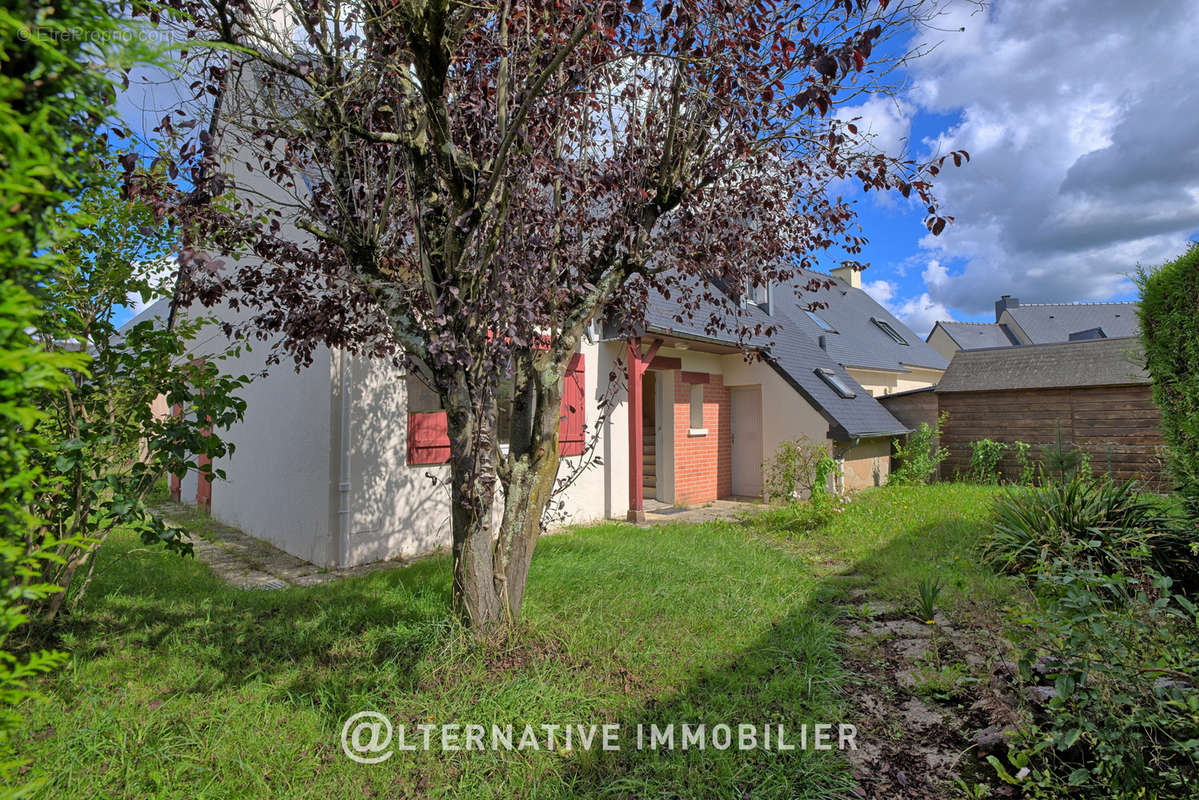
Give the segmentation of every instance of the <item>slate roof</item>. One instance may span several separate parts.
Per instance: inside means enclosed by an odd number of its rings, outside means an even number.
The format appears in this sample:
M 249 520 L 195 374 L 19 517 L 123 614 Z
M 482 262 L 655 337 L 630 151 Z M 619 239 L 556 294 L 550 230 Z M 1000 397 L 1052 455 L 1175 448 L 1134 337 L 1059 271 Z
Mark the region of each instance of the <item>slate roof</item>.
M 905 372 L 911 366 L 945 369 L 948 362 L 941 354 L 916 335 L 862 289 L 855 289 L 839 279 L 833 279 L 833 286 L 814 292 L 802 291 L 796 296 L 796 287 L 803 288 L 811 278 L 827 281 L 831 276 L 815 272 L 804 272 L 789 292 L 781 287 L 775 290 L 772 304 L 794 320 L 799 329 L 815 342 L 824 334 L 826 351 L 839 365 Z M 826 303 L 827 308 L 812 310 L 833 327 L 836 333 L 826 332 L 804 312 L 812 302 Z M 886 322 L 907 341 L 906 345 L 898 343 L 870 321 L 873 318 Z
M 955 355 L 936 389 L 938 393 L 1145 384 L 1152 382 L 1143 367 L 1144 355 L 1138 337 L 1126 337 L 960 351 Z
M 860 437 L 901 435 L 911 430 L 890 413 L 808 336 L 793 317 L 797 311 L 779 307 L 777 302 L 769 315 L 752 305 L 745 310 L 749 318 L 740 324 L 760 322 L 765 326 L 776 326 L 776 333 L 770 338 L 763 336 L 751 338 L 749 344 L 763 349 L 767 361 L 777 373 L 829 421 L 831 437 L 838 442 Z M 727 335 L 714 337 L 704 331 L 705 325 L 715 307 L 703 306 L 696 321 L 677 322 L 674 318 L 676 304 L 651 294 L 646 316 L 649 329 L 659 332 L 734 343 L 734 337 Z M 831 370 L 854 390 L 855 398 L 843 398 L 814 372 L 819 368 Z
M 1139 335 L 1139 324 L 1137 314 L 1138 304 L 1134 302 L 1113 302 L 1109 303 L 1038 304 L 1022 304 L 1012 308 L 1008 308 L 1006 312 L 1034 344 L 1068 341 L 1070 334 L 1094 328 L 1101 328 L 1106 338 L 1121 338 Z
M 950 336 L 960 349 L 967 350 L 994 347 L 1002 347 L 1018 344 L 1018 340 L 1013 341 L 1012 337 L 1004 331 L 1003 327 L 995 323 L 979 323 L 948 321 L 938 321 L 935 327 L 940 327 Z

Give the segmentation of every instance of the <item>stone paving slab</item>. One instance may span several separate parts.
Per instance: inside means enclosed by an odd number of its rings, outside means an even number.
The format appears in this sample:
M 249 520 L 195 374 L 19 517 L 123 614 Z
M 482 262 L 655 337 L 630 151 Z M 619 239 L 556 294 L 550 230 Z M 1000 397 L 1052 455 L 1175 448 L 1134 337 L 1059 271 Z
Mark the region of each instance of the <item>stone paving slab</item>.
M 188 523 L 195 518 L 196 510 L 183 504 L 167 502 L 154 507 L 154 512 L 189 531 L 196 558 L 207 565 L 218 578 L 238 588 L 262 590 L 275 590 L 293 586 L 313 586 L 346 577 L 361 575 L 384 569 L 394 569 L 411 564 L 413 559 L 397 559 L 344 569 L 326 569 L 287 553 L 238 529 L 211 518 L 204 519 L 204 532 L 195 531 Z
M 697 507 L 681 509 L 665 507 L 665 504 L 656 504 L 659 508 L 647 507 L 645 511 L 646 517 L 644 522 L 637 523 L 638 527 L 649 527 L 662 524 L 685 523 L 696 524 L 714 521 L 721 521 L 734 519 L 748 512 L 764 510 L 765 506 L 760 501 L 748 499 L 722 499 L 709 502 Z

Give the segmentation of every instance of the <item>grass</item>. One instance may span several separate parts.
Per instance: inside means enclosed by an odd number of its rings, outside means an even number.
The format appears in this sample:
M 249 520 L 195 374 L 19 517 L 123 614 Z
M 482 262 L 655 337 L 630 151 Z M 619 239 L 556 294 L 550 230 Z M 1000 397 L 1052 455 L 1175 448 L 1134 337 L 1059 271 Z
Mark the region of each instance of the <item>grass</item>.
M 142 548 L 130 538 L 114 537 L 103 549 L 95 585 L 83 611 L 66 621 L 61 642 L 75 654 L 71 664 L 45 683 L 50 701 L 28 709 L 30 734 L 17 743 L 17 756 L 34 759 L 26 780 L 43 780 L 42 797 L 228 798 L 497 797 L 835 797 L 852 785 L 846 765 L 837 752 L 636 750 L 635 726 L 684 722 L 800 725 L 840 720 L 844 708 L 834 601 L 853 586 L 867 586 L 880 597 L 910 602 L 918 582 L 938 575 L 946 584 L 941 603 L 967 605 L 989 596 L 999 600 L 1008 585 L 973 562 L 969 549 L 985 523 L 990 487 L 946 485 L 864 491 L 823 527 L 803 534 L 779 533 L 774 511 L 736 522 L 637 528 L 621 524 L 591 526 L 542 540 L 535 556 L 522 627 L 509 640 L 482 645 L 471 640 L 448 616 L 449 562 L 444 557 L 323 586 L 266 592 L 238 591 L 216 581 L 202 564 Z M 404 752 L 379 765 L 355 765 L 340 752 L 340 725 L 352 712 L 378 709 L 398 725 L 451 722 L 484 724 L 620 723 L 622 751 Z

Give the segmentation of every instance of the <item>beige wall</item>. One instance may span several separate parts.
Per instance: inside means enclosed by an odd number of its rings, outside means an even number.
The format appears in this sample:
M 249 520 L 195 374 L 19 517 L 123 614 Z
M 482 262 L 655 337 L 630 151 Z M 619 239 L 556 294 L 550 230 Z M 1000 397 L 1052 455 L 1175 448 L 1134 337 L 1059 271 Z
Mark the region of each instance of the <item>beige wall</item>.
M 926 342 L 947 359 L 952 359 L 954 354 L 960 349 L 956 342 L 939 326 L 935 326 Z
M 846 371 L 874 397 L 936 385 L 943 374 L 943 370 L 918 367 L 910 367 L 904 372 L 847 367 Z
M 890 466 L 890 439 L 886 437 L 863 440 L 844 454 L 841 460 L 843 489 L 851 490 L 884 485 L 888 479 Z

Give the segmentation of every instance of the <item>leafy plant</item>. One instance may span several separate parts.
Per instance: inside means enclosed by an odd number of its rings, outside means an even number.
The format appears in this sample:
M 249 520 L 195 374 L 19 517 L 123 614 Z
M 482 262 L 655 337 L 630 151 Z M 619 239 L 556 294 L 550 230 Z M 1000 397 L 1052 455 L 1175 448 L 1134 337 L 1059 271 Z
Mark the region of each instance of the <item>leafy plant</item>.
M 978 483 L 997 484 L 1000 478 L 998 467 L 1007 448 L 1007 443 L 986 439 L 971 442 L 970 474 L 973 481 Z
M 0 785 L 21 793 L 13 776 L 22 764 L 7 757 L 10 733 L 17 722 L 16 705 L 36 694 L 31 679 L 64 663 L 67 655 L 55 651 L 15 652 L 14 634 L 29 622 L 28 606 L 54 595 L 60 588 L 41 579 L 42 570 L 57 557 L 52 543 L 32 535 L 44 528 L 33 501 L 37 487 L 50 479 L 38 461 L 46 442 L 41 430 L 46 398 L 70 387 L 68 369 L 82 374 L 88 360 L 84 353 L 51 352 L 30 334 L 42 322 L 46 287 L 63 276 L 58 256 L 80 218 L 67 209 L 74 196 L 92 181 L 97 125 L 111 114 L 113 72 L 141 54 L 132 40 L 124 35 L 122 17 L 95 0 L 73 0 L 69 3 L 29 0 L 7 4 L 0 14 L 0 47 L 5 67 L 0 75 L 0 258 L 4 275 L 0 280 Z
M 792 502 L 798 499 L 808 499 L 815 503 L 829 499 L 828 479 L 836 468 L 836 463 L 824 444 L 811 441 L 806 436 L 799 439 L 781 442 L 776 450 L 773 460 L 766 465 L 764 477 L 765 492 L 768 499 L 775 502 Z
M 1089 459 L 1085 452 L 1072 446 L 1064 440 L 1061 422 L 1057 421 L 1056 436 L 1054 445 L 1042 447 L 1042 452 L 1047 470 L 1061 482 L 1068 481 L 1076 476 L 1090 474 Z
M 921 619 L 928 624 L 933 624 L 937 605 L 943 586 L 943 581 L 939 577 L 923 578 L 918 584 L 917 611 Z
M 1193 563 L 1177 563 L 1176 554 L 1188 537 L 1193 541 L 1197 535 L 1187 526 L 1177 524 L 1159 504 L 1142 495 L 1140 486 L 1134 482 L 1117 482 L 1104 478 L 1076 477 L 1065 483 L 1052 482 L 1042 487 L 1009 487 L 995 500 L 994 523 L 979 545 L 982 559 L 1003 572 L 1024 573 L 1062 560 L 1089 563 L 1106 570 L 1139 572 L 1149 564 L 1179 576 L 1194 572 Z
M 948 412 L 942 412 L 933 426 L 923 423 L 905 438 L 892 440 L 898 466 L 890 475 L 891 482 L 902 484 L 927 484 L 933 480 L 940 464 L 948 455 L 948 450 L 937 446 L 942 427 L 948 418 Z
M 1037 798 L 1179 798 L 1191 796 L 1199 776 L 1199 610 L 1188 598 L 1173 591 L 1171 579 L 1151 571 L 1142 577 L 1110 572 L 1062 561 L 1036 578 L 1036 590 L 1048 602 L 1033 618 L 1024 620 L 1026 633 L 1019 664 L 1020 675 L 1027 681 L 1034 677 L 1033 665 L 1038 663 L 1055 690 L 1042 713 L 1018 730 L 1008 759 L 1017 770 L 1014 774 L 996 759 L 991 762 L 1002 780 L 1020 786 L 1023 796 Z
M 44 439 L 37 458 L 43 477 L 34 483 L 33 511 L 45 524 L 30 537 L 34 545 L 54 554 L 53 562 L 43 565 L 40 580 L 63 589 L 38 606 L 43 619 L 51 621 L 69 595 L 72 605 L 81 602 L 90 583 L 97 549 L 114 529 L 121 526 L 138 533 L 146 544 L 157 544 L 180 553 L 189 553 L 192 546 L 146 507 L 146 497 L 167 472 L 181 475 L 190 469 L 221 478 L 221 471 L 199 463 L 198 455 L 217 458 L 233 451 L 216 433 L 241 419 L 246 404 L 234 394 L 248 379 L 221 374 L 214 362 L 222 353 L 199 359 L 189 352 L 190 343 L 206 320 L 179 318 L 172 328 L 158 318 L 117 329 L 116 312 L 132 293 L 146 300 L 156 295 L 165 251 L 173 244 L 169 233 L 146 208 L 122 198 L 114 178 L 84 191 L 78 207 L 89 223 L 63 249 L 63 279 L 48 282 L 37 332 L 45 349 L 68 348 L 92 354 L 87 373 L 72 372 L 69 385 L 40 398 L 46 413 L 38 428 Z
M 1031 485 L 1035 483 L 1038 464 L 1030 458 L 1031 444 L 1017 440 L 1010 445 L 1018 472 L 1016 483 L 1025 486 Z
M 1153 270 L 1138 269 L 1136 279 L 1141 295 L 1138 310 L 1146 366 L 1153 379 L 1153 398 L 1161 413 L 1162 432 L 1169 446 L 1169 468 L 1193 519 L 1199 519 L 1199 371 L 1194 367 L 1199 361 L 1199 271 L 1199 246 L 1192 244 L 1182 256 Z

